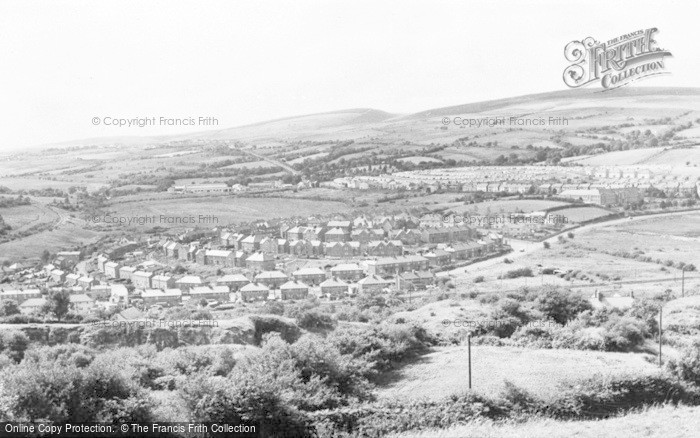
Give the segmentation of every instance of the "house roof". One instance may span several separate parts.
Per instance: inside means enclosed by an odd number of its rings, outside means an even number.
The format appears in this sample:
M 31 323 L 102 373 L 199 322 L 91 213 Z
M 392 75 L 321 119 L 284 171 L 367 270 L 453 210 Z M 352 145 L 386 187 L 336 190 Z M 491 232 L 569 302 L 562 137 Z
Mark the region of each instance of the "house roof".
M 355 271 L 362 270 L 362 269 L 359 265 L 352 263 L 350 264 L 340 264 L 335 266 L 330 269 L 331 272 L 338 272 Z
M 127 297 L 129 294 L 128 290 L 125 285 L 119 284 L 114 284 L 112 285 L 111 286 L 111 295 L 116 296 Z
M 193 295 L 206 294 L 215 293 L 215 292 L 211 287 L 205 286 L 201 286 L 199 287 L 195 287 L 190 290 L 190 294 Z M 225 292 L 228 293 L 228 288 L 225 288 Z
M 324 271 L 317 267 L 313 267 L 309 268 L 302 268 L 297 270 L 293 272 L 293 275 L 297 276 L 298 275 L 325 275 Z
M 263 279 L 285 279 L 289 277 L 285 274 L 279 271 L 264 271 L 260 273 L 255 277 L 256 280 Z
M 308 286 L 302 282 L 292 280 L 288 281 L 279 287 L 281 290 L 292 289 L 308 289 Z
M 240 290 L 241 292 L 256 291 L 269 291 L 269 288 L 261 284 L 252 283 L 248 283 L 250 284 L 243 286 Z
M 118 313 L 118 315 L 122 318 L 128 320 L 135 320 L 142 319 L 144 318 L 144 314 L 139 310 L 133 307 L 130 307 Z
M 341 280 L 337 279 L 328 279 L 323 282 L 320 285 L 321 288 L 328 287 L 348 287 L 348 284 Z
M 403 263 L 424 262 L 428 260 L 424 257 L 415 255 L 409 255 L 405 256 L 390 257 L 380 258 L 376 260 L 368 260 L 367 262 L 368 264 L 383 265 L 390 265 L 398 263 Z
M 247 282 L 251 281 L 248 278 L 241 274 L 230 274 L 221 277 L 216 281 L 222 283 L 227 282 Z
M 202 279 L 198 276 L 185 276 L 176 281 L 176 284 L 203 284 L 203 283 Z
M 274 257 L 268 254 L 259 252 L 248 257 L 246 261 L 260 262 L 274 260 Z
M 224 250 L 207 250 L 205 253 L 206 256 L 213 257 L 230 257 L 233 253 L 232 251 Z
M 47 300 L 44 298 L 30 298 L 18 306 L 21 308 L 40 307 L 46 304 Z
M 90 297 L 84 294 L 72 294 L 68 296 L 71 303 L 90 303 L 95 301 Z
M 358 284 L 363 285 L 382 285 L 391 284 L 392 282 L 388 280 L 385 280 L 375 275 L 371 275 L 364 278 L 358 281 Z

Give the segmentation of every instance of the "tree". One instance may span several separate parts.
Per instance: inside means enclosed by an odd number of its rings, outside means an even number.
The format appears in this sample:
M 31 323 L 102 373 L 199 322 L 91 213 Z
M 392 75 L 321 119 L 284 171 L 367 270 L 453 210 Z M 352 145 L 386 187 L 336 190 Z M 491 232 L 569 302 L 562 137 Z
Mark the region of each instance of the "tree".
M 48 296 L 47 301 L 43 309 L 44 313 L 49 313 L 54 315 L 59 322 L 69 311 L 70 302 L 69 293 L 64 290 L 53 292 Z
M 41 262 L 44 264 L 48 263 L 51 257 L 51 255 L 49 251 L 45 249 L 42 253 L 41 256 Z
M 573 319 L 580 313 L 586 310 L 592 310 L 591 304 L 579 295 L 568 293 L 560 289 L 548 287 L 541 291 L 538 295 L 535 301 L 535 307 L 545 315 L 560 324 L 564 324 Z
M 0 303 L 0 316 L 8 316 L 21 313 L 20 312 L 17 302 L 13 300 L 2 300 Z
M 0 334 L 0 352 L 4 353 L 9 357 L 16 362 L 20 362 L 24 358 L 24 354 L 29 345 L 29 339 L 23 332 L 15 330 L 10 330 Z

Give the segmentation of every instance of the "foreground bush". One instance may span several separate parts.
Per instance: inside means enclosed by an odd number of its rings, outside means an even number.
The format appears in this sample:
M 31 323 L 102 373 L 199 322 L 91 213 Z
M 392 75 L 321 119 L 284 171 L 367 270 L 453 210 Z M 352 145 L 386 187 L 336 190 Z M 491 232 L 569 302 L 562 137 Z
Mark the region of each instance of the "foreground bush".
M 437 340 L 429 335 L 423 327 L 412 325 L 397 325 L 383 324 L 378 326 L 368 327 L 345 327 L 337 329 L 328 336 L 329 342 L 343 354 L 349 354 L 356 358 L 361 358 L 371 363 L 376 372 L 386 371 L 395 367 L 398 363 L 417 356 L 425 352 L 429 346 L 437 344 Z
M 77 366 L 45 362 L 30 362 L 4 368 L 0 381 L 0 400 L 4 401 L 3 409 L 10 421 L 35 421 L 39 420 L 55 422 L 143 422 L 152 420 L 148 401 L 140 388 L 124 374 L 117 363 L 107 366 L 90 365 L 81 369 Z
M 445 428 L 453 425 L 466 424 L 479 418 L 504 418 L 507 414 L 507 410 L 496 402 L 473 393 L 468 393 L 463 395 L 453 396 L 441 401 L 412 401 L 392 400 L 348 407 L 330 411 L 322 411 L 312 414 L 319 436 L 330 437 L 360 436 L 365 437 L 382 437 L 391 433 L 432 428 Z
M 666 374 L 644 376 L 622 377 L 594 378 L 562 385 L 559 396 L 551 403 L 543 404 L 541 411 L 548 416 L 565 419 L 605 418 L 627 411 L 647 406 L 670 403 L 696 405 L 700 404 L 700 389 L 693 386 L 688 386 Z
M 700 341 L 696 341 L 692 346 L 683 350 L 680 358 L 671 360 L 667 366 L 671 373 L 682 380 L 696 385 L 700 385 Z

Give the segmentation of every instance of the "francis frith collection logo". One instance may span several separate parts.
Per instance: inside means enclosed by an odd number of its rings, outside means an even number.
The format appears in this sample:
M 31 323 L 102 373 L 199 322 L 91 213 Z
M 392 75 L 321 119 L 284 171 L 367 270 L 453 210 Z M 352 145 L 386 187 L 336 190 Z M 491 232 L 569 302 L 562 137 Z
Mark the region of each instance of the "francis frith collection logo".
M 635 31 L 612 39 L 605 42 L 600 42 L 591 37 L 586 38 L 581 41 L 573 41 L 566 45 L 565 50 L 566 59 L 572 63 L 564 70 L 563 79 L 567 86 L 575 88 L 599 82 L 604 89 L 612 89 L 624 86 L 638 80 L 661 74 L 668 74 L 664 58 L 672 56 L 671 52 L 658 47 L 654 36 L 658 31 L 657 27 Z

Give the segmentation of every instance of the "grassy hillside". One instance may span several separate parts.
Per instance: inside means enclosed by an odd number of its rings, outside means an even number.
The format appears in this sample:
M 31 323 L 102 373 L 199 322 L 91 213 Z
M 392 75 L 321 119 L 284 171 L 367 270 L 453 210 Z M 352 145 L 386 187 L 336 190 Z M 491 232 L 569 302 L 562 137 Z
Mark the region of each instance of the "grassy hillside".
M 472 346 L 472 383 L 474 391 L 486 396 L 497 394 L 503 389 L 505 379 L 544 399 L 556 395 L 558 383 L 599 375 L 644 374 L 655 373 L 658 368 L 647 360 L 650 356 L 641 354 L 564 350 L 541 350 L 507 347 Z M 466 346 L 453 347 L 441 347 L 399 370 L 387 379 L 388 383 L 380 390 L 380 397 L 391 397 L 438 400 L 453 394 L 462 393 L 468 389 L 468 358 Z
M 549 419 L 536 419 L 522 423 L 500 423 L 492 421 L 481 421 L 466 425 L 458 426 L 447 429 L 431 429 L 419 433 L 409 432 L 389 436 L 393 438 L 468 438 L 472 437 L 485 438 L 568 438 L 572 437 L 583 438 L 623 437 L 672 438 L 686 438 L 695 437 L 700 429 L 700 407 L 680 407 L 664 406 L 649 409 L 633 414 L 597 421 L 557 421 Z

